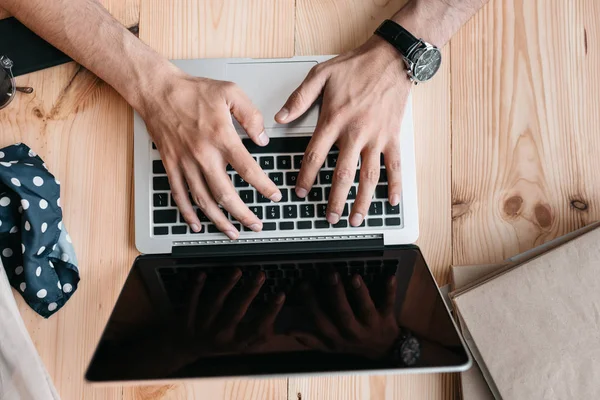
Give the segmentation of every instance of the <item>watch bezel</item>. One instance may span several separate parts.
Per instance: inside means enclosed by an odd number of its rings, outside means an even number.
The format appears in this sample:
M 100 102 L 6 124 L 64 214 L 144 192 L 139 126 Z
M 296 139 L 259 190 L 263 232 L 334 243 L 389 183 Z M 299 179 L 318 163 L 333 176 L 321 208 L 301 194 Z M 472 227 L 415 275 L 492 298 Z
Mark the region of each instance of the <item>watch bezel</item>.
M 419 38 L 419 41 L 410 49 L 408 53 L 404 58 L 407 68 L 407 72 L 410 80 L 416 84 L 428 81 L 434 77 L 439 69 L 439 67 L 429 78 L 422 80 L 417 77 L 415 73 L 415 68 L 418 62 L 420 57 L 428 51 L 436 51 L 440 56 L 440 66 L 441 64 L 441 52 L 439 48 Z

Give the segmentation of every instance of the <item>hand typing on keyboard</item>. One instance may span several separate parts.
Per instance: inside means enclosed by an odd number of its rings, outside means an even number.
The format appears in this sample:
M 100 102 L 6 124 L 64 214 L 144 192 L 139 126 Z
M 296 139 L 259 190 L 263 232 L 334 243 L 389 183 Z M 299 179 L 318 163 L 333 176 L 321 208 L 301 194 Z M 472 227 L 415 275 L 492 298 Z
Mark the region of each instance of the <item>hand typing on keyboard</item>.
M 274 182 L 270 180 L 244 146 L 233 125 L 231 115 L 242 125 L 252 140 L 259 146 L 266 146 L 270 140 L 265 133 L 262 116 L 239 87 L 230 82 L 217 81 L 189 76 L 178 70 L 170 70 L 171 76 L 159 85 L 160 91 L 154 96 L 161 98 L 162 102 L 145 102 L 146 106 L 138 109 L 161 155 L 168 179 L 164 184 L 172 190 L 172 197 L 185 221 L 194 232 L 200 232 L 202 224 L 192 205 L 193 201 L 205 216 L 211 220 L 216 228 L 224 233 L 231 239 L 238 239 L 239 230 L 219 206 L 223 207 L 237 221 L 255 232 L 262 231 L 263 223 L 248 207 L 237 193 L 226 171 L 226 167 L 229 163 L 244 181 L 256 188 L 264 197 L 276 202 L 281 200 L 282 194 Z
M 403 69 L 403 62 L 399 53 L 381 38 L 374 36 L 361 47 L 314 67 L 303 82 L 290 97 L 275 118 L 279 123 L 290 123 L 305 113 L 322 93 L 323 99 L 319 120 L 312 139 L 306 150 L 296 185 L 296 194 L 302 198 L 308 196 L 333 144 L 339 146 L 339 156 L 333 177 L 326 218 L 332 224 L 336 224 L 343 215 L 347 197 L 354 183 L 355 172 L 360 156 L 362 160 L 359 189 L 350 216 L 350 226 L 360 226 L 367 215 L 380 175 L 380 157 L 383 152 L 388 181 L 388 199 L 392 206 L 399 205 L 401 192 L 400 129 L 404 108 L 412 85 Z

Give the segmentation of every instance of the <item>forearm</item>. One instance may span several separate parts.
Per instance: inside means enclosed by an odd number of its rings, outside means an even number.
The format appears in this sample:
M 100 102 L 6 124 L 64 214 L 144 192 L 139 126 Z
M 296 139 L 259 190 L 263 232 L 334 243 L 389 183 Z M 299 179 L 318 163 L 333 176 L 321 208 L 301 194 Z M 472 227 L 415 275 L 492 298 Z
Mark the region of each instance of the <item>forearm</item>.
M 416 36 L 439 47 L 445 45 L 461 26 L 469 20 L 481 7 L 486 4 L 490 0 L 411 0 L 391 18 Z
M 145 97 L 153 90 L 153 85 L 161 81 L 160 77 L 173 68 L 166 58 L 159 55 L 134 36 L 116 20 L 95 0 L 0 0 L 0 7 L 5 8 L 25 25 L 44 39 L 87 68 L 113 87 L 135 108 L 141 107 Z

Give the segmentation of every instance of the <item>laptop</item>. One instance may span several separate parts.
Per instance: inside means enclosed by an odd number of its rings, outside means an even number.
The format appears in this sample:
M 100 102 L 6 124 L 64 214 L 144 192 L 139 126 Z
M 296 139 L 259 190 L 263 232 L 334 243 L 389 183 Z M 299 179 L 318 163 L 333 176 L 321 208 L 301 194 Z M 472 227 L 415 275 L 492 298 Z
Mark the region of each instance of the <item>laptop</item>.
M 418 237 L 418 220 L 411 101 L 407 107 L 402 127 L 402 201 L 394 208 L 387 201 L 387 183 L 383 162 L 381 178 L 365 223 L 360 227 L 349 227 L 347 211 L 333 227 L 324 218 L 337 151 L 331 151 L 307 200 L 294 196 L 294 187 L 302 156 L 319 117 L 318 103 L 291 125 L 279 125 L 271 119 L 313 66 L 332 57 L 320 56 L 283 59 L 221 59 L 173 61 L 189 74 L 236 82 L 262 111 L 271 141 L 264 149 L 251 143 L 240 126 L 234 123 L 247 148 L 284 194 L 278 205 L 265 199 L 229 168 L 228 173 L 241 197 L 263 222 L 264 230 L 259 233 L 242 230 L 239 239 L 231 242 L 199 212 L 204 231 L 194 234 L 185 224 L 170 196 L 167 178 L 158 153 L 140 117 L 135 114 L 135 245 L 144 254 L 136 259 L 98 345 L 85 377 L 89 382 L 139 382 L 239 376 L 273 376 L 303 374 L 438 372 L 461 371 L 470 367 L 471 359 L 418 247 L 410 244 Z M 347 202 L 350 211 L 356 193 L 357 179 Z

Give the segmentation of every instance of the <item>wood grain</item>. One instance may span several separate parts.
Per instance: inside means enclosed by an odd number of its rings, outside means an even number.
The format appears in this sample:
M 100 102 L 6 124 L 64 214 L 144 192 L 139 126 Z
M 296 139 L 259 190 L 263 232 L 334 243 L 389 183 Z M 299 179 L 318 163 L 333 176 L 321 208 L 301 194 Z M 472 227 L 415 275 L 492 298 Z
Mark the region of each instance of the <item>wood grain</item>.
M 443 284 L 447 281 L 452 254 L 451 249 L 450 164 L 451 121 L 450 116 L 450 49 L 443 49 L 444 62 L 440 71 L 433 81 L 417 87 L 413 92 L 413 116 L 415 124 L 420 230 L 419 244 L 438 281 Z M 383 20 L 398 11 L 406 1 L 396 0 L 384 2 L 373 0 L 298 0 L 296 14 L 296 54 L 336 54 L 353 48 L 363 43 Z M 372 377 L 367 376 L 316 378 L 290 378 L 288 399 L 295 399 L 299 392 L 303 399 L 367 399 L 426 398 L 430 399 L 451 398 L 456 394 L 458 381 L 456 374 L 440 375 Z M 435 118 L 431 118 L 431 110 L 435 110 Z
M 452 111 L 453 131 L 452 154 L 454 263 L 459 264 L 496 262 L 578 228 L 600 218 L 600 160 L 596 155 L 600 147 L 600 128 L 598 92 L 600 88 L 599 58 L 600 4 L 594 0 L 562 1 L 513 1 L 493 1 L 462 29 L 452 42 Z

